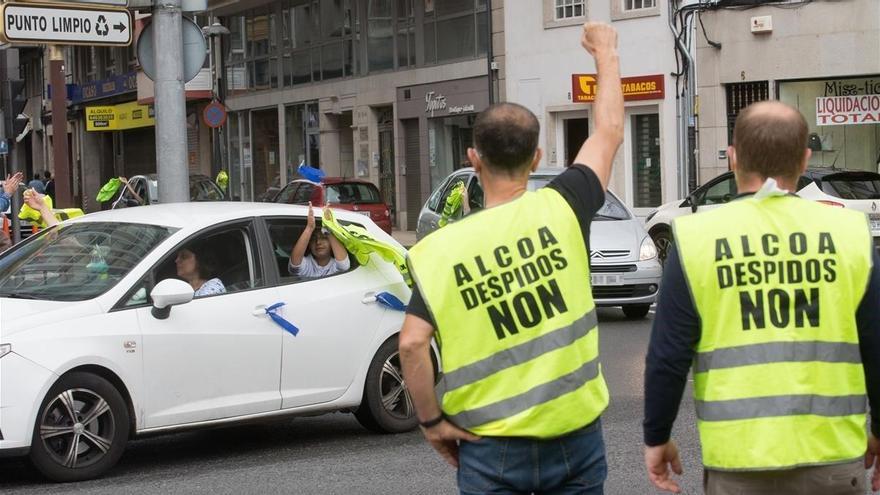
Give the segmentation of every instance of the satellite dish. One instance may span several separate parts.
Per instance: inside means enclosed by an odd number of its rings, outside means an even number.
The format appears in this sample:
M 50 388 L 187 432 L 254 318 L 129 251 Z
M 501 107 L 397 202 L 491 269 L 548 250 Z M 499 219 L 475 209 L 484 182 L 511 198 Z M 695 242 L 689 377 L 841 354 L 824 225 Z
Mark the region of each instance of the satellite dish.
M 188 82 L 194 78 L 203 67 L 207 51 L 207 44 L 201 28 L 193 21 L 186 17 L 182 17 L 182 29 L 183 45 L 182 49 L 183 67 L 183 83 Z M 151 80 L 155 80 L 156 72 L 156 60 L 153 43 L 153 24 L 149 23 L 145 26 L 137 40 L 137 52 L 138 60 L 144 72 Z

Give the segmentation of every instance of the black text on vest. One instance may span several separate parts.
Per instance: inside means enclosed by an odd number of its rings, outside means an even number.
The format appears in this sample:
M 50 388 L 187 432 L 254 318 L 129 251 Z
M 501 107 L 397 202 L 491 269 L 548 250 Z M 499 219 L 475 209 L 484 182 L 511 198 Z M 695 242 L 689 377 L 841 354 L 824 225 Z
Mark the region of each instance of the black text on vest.
M 453 270 L 460 295 L 467 310 L 485 309 L 497 338 L 502 340 L 508 334 L 517 334 L 520 330 L 536 327 L 543 321 L 568 311 L 567 304 L 556 279 L 552 277 L 555 272 L 565 269 L 568 265 L 558 241 L 548 227 L 541 227 L 533 237 L 524 237 L 509 245 L 500 245 L 492 250 L 491 255 L 475 257 L 472 262 L 455 264 Z
M 744 235 L 737 238 L 720 238 L 715 241 L 715 265 L 718 287 L 723 290 L 737 290 L 743 330 L 764 329 L 769 325 L 776 328 L 790 328 L 818 327 L 820 319 L 820 285 L 834 283 L 837 279 L 837 265 L 835 244 L 830 233 L 822 232 L 812 239 L 802 232 L 796 232 L 782 238 L 775 234 L 769 233 L 756 237 Z

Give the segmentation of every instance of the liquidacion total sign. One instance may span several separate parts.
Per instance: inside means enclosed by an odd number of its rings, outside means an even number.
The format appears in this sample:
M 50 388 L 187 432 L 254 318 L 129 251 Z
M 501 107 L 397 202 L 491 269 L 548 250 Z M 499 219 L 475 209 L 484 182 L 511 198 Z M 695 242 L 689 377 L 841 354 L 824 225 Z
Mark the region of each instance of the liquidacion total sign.
M 2 23 L 2 37 L 6 42 L 81 44 L 111 46 L 128 46 L 132 40 L 131 18 L 127 9 L 99 8 L 66 4 L 27 4 L 5 3 L 0 8 Z
M 823 97 L 817 97 L 816 106 L 817 125 L 821 126 L 828 125 L 872 124 L 880 124 L 880 95 L 871 94 L 869 95 L 858 95 Z

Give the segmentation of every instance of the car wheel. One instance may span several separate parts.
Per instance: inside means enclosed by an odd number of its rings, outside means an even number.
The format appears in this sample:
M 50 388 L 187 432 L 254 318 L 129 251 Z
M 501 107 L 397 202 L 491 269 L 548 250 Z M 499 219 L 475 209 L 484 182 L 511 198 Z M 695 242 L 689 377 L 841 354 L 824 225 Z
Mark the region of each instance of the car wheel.
M 670 249 L 673 247 L 674 243 L 671 231 L 665 229 L 657 231 L 651 236 L 657 250 L 658 259 L 664 266 Z
M 636 305 L 626 305 L 622 307 L 622 309 L 627 318 L 636 319 L 644 318 L 648 313 L 650 308 L 650 304 L 638 304 Z
M 36 421 L 29 458 L 39 472 L 51 480 L 61 482 L 79 481 L 98 477 L 115 465 L 124 450 L 129 434 L 129 417 L 127 405 L 119 392 L 109 381 L 89 373 L 75 372 L 64 376 L 51 388 L 41 404 Z
M 370 430 L 380 433 L 398 433 L 412 430 L 417 426 L 418 422 L 412 400 L 403 379 L 398 348 L 398 338 L 395 336 L 384 343 L 378 350 L 371 363 L 367 374 L 362 402 L 355 414 L 361 425 Z

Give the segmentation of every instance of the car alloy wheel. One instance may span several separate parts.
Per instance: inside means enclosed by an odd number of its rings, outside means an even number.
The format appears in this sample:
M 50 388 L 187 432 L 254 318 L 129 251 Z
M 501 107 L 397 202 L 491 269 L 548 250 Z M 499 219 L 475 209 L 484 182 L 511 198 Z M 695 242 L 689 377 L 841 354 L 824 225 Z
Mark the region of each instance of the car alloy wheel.
M 659 261 L 664 265 L 670 250 L 673 246 L 674 242 L 670 231 L 662 230 L 653 235 L 652 238 L 656 248 Z
M 64 390 L 47 404 L 42 412 L 39 426 L 40 430 L 39 434 L 45 450 L 55 462 L 70 469 L 83 468 L 100 462 L 109 451 L 116 431 L 116 419 L 108 403 L 94 391 L 82 388 Z
M 399 352 L 395 352 L 386 359 L 381 372 L 379 380 L 379 386 L 382 399 L 382 404 L 389 415 L 395 418 L 405 420 L 414 416 L 415 412 L 410 394 L 406 387 L 402 374 L 402 369 L 400 363 Z

